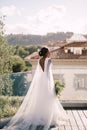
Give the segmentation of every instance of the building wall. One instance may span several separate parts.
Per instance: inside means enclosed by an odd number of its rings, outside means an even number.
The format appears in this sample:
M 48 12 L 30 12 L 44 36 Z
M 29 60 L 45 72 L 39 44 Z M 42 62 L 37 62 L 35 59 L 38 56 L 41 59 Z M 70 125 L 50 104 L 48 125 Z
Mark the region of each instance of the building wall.
M 87 49 L 87 47 L 69 47 L 65 48 L 65 50 L 66 54 L 67 53 L 69 49 L 71 53 L 72 52 L 74 54 L 80 54 L 81 56 L 82 52 L 82 51 L 84 48 Z
M 61 94 L 61 95 L 60 99 L 63 100 L 87 100 L 87 66 L 81 65 L 83 66 L 76 65 L 78 66 L 74 65 L 60 65 L 62 66 L 58 65 L 54 65 L 56 66 L 53 66 L 53 70 L 54 78 L 56 74 L 56 79 L 59 79 L 60 81 L 65 83 L 65 87 Z

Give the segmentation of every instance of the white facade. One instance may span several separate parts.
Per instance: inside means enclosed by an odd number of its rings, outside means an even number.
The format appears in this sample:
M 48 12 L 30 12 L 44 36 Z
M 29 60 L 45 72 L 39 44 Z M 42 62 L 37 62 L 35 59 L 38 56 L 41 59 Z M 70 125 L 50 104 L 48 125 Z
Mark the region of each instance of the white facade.
M 65 47 L 64 52 L 65 50 L 65 54 L 66 52 L 67 54 L 69 49 L 71 53 L 72 52 L 74 54 L 80 54 L 81 55 L 82 54 L 82 50 L 87 49 L 87 47 Z
M 60 65 L 62 66 L 58 65 L 55 65 L 53 70 L 53 74 L 56 75 L 56 79 L 59 79 L 60 81 L 65 83 L 65 87 L 61 94 L 61 95 L 60 99 L 63 100 L 87 100 L 87 66 L 79 65 L 81 66 L 77 65 L 78 66 L 74 65 L 68 65 L 70 66 L 66 65 Z
M 74 53 L 72 54 L 82 54 L 82 51 L 83 47 L 69 47 L 68 49 L 72 50 L 70 51 Z

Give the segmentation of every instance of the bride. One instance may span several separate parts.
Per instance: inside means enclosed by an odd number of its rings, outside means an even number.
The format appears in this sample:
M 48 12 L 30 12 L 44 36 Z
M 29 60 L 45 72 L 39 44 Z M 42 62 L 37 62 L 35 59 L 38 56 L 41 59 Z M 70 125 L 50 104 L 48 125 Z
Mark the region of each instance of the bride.
M 52 126 L 59 127 L 59 126 L 64 124 L 68 121 L 68 117 L 65 111 L 59 101 L 57 97 L 56 96 L 54 85 L 54 83 L 52 71 L 52 65 L 51 60 L 50 53 L 48 49 L 48 48 L 43 47 L 39 52 L 39 54 L 41 57 L 38 61 L 37 67 L 31 84 L 29 89 L 26 95 L 22 104 L 17 112 L 10 121 L 3 129 L 4 130 L 39 130 L 41 126 L 41 130 L 47 130 L 51 128 Z

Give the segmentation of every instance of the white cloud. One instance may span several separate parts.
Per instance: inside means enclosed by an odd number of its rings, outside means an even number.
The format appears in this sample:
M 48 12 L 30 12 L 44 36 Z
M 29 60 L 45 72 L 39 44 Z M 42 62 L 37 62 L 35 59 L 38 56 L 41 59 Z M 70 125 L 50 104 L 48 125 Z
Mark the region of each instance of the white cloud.
M 5 29 L 7 34 L 14 33 L 18 34 L 21 33 L 29 33 L 29 29 L 27 25 L 25 24 L 11 24 L 13 25 L 8 24 L 6 26 L 5 24 Z
M 85 23 L 82 27 L 82 32 L 85 34 L 87 34 L 87 23 Z
M 86 6 L 85 2 L 79 2 L 79 5 L 77 8 L 78 2 L 77 2 L 74 0 L 74 2 L 71 2 L 68 0 L 65 4 L 63 1 L 63 5 L 53 5 L 46 8 L 44 5 L 40 6 L 36 3 L 35 7 L 33 9 L 33 5 L 32 3 L 31 8 L 27 8 L 29 7 L 25 5 L 27 4 L 22 5 L 24 4 L 20 3 L 21 8 L 19 7 L 18 6 L 20 5 L 17 5 L 17 7 L 14 5 L 10 5 L 10 2 L 9 5 L 11 6 L 2 6 L 0 9 L 0 13 L 7 16 L 5 20 L 6 33 L 25 33 L 40 34 L 42 35 L 47 33 L 49 32 L 68 31 L 72 31 L 76 33 L 86 33 L 87 31 L 87 14 L 85 13 L 86 11 Z M 37 12 L 34 12 L 40 8 L 42 9 Z M 50 3 L 51 4 L 54 2 Z M 43 6 L 43 10 L 42 8 Z M 47 1 L 46 2 L 47 4 Z M 36 10 L 33 10 L 34 9 Z
M 65 11 L 65 7 L 63 6 L 59 6 L 53 5 L 55 6 L 51 6 L 46 9 L 44 9 L 40 10 L 40 11 L 36 16 L 36 17 L 39 21 L 43 22 L 43 21 L 47 23 L 50 22 L 52 22 L 59 19 L 64 15 Z
M 65 14 L 66 12 L 66 10 L 64 6 L 60 6 L 54 5 L 55 6 L 51 6 L 46 9 L 43 9 L 41 10 L 33 16 L 21 16 L 23 17 L 23 21 L 22 19 L 21 23 L 18 23 L 14 25 L 6 25 L 6 29 L 7 31 L 5 32 L 10 33 L 27 33 L 38 34 L 42 34 L 42 35 L 47 33 L 48 32 L 57 32 L 59 30 L 60 32 L 61 20 Z
M 66 22 L 66 25 L 68 25 L 68 28 L 67 29 L 76 33 L 87 33 L 87 20 L 85 19 L 78 18 L 78 19 L 73 21 L 69 23 L 69 26 Z
M 11 5 L 9 6 L 5 6 L 1 8 L 0 9 L 0 13 L 1 15 L 12 16 L 17 15 L 21 16 L 21 11 L 20 10 L 15 7 L 17 6 Z

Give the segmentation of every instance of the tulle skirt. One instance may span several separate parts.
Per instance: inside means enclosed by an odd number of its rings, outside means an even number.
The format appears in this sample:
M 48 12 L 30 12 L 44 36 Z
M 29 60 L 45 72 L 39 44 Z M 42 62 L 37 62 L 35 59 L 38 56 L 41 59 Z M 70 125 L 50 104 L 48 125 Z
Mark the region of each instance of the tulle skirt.
M 59 126 L 67 123 L 68 119 L 68 117 L 65 111 L 59 101 L 55 93 L 54 84 L 53 78 L 51 73 L 50 72 L 50 77 L 44 72 L 40 72 L 40 70 L 39 66 L 38 66 L 35 74 L 29 89 L 26 96 L 25 97 L 23 102 L 16 114 L 15 114 L 11 120 L 7 125 L 7 126 L 2 129 L 5 130 L 38 130 L 38 127 L 36 126 L 43 126 L 43 130 L 47 130 L 52 126 Z

